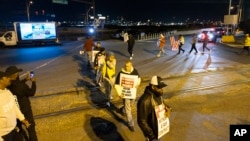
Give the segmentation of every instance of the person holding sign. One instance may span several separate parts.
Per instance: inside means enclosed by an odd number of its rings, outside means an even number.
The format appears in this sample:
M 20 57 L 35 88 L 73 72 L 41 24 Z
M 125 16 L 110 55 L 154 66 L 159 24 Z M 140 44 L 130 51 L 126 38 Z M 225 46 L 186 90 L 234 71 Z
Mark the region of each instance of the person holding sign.
M 115 88 L 118 94 L 122 99 L 123 97 L 123 107 L 121 108 L 121 112 L 125 112 L 128 122 L 128 124 L 129 130 L 133 132 L 134 130 L 134 121 L 132 115 L 132 106 L 133 106 L 135 102 L 137 89 L 140 84 L 141 80 L 141 79 L 137 70 L 134 68 L 132 63 L 131 60 L 127 60 L 129 61 L 126 61 L 125 65 L 118 74 L 116 80 L 115 84 Z
M 100 51 L 95 55 L 94 63 L 94 67 L 96 74 L 96 84 L 100 86 L 102 85 L 103 79 L 102 74 L 104 63 L 105 65 L 106 55 L 105 48 L 101 47 Z
M 169 132 L 169 119 L 171 108 L 165 104 L 162 97 L 163 93 L 163 87 L 164 87 L 168 86 L 163 82 L 161 77 L 157 76 L 153 76 L 149 84 L 145 89 L 144 93 L 139 99 L 137 105 L 137 122 L 145 137 L 145 140 L 150 141 L 157 141 L 164 135 Z

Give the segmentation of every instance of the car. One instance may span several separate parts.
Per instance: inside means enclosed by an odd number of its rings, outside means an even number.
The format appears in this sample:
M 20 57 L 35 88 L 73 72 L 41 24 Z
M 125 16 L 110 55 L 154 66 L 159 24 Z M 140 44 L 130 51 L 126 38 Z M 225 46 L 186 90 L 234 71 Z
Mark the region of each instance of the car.
M 225 35 L 226 31 L 224 27 L 216 27 L 211 30 L 216 34 L 216 36 L 220 38 L 224 35 Z
M 216 40 L 217 36 L 216 36 L 215 32 L 206 30 L 204 30 L 199 34 L 197 36 L 197 41 L 199 42 L 203 42 L 205 37 L 205 34 L 209 35 L 208 36 L 208 41 L 211 42 L 216 42 Z

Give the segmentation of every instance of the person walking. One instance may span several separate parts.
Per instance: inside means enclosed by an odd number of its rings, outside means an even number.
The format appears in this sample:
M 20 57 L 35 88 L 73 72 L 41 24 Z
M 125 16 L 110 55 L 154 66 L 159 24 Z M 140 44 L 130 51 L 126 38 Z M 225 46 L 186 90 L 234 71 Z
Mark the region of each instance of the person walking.
M 249 56 L 250 54 L 249 50 L 250 44 L 250 39 L 249 34 L 245 34 L 244 47 L 243 46 L 242 50 L 240 54 L 243 54 L 245 50 L 246 52 L 247 50 Z
M 105 88 L 105 94 L 107 101 L 107 103 L 106 103 L 109 108 L 110 106 L 110 100 L 113 99 L 112 94 L 112 90 L 115 83 L 116 67 L 116 60 L 115 56 L 113 52 L 108 52 L 110 53 L 107 53 L 106 61 L 104 65 L 102 73 L 103 77 L 103 84 Z
M 25 117 L 30 123 L 31 124 L 29 128 L 27 129 L 28 133 L 29 141 L 38 141 L 35 128 L 35 121 L 34 121 L 32 109 L 30 100 L 28 99 L 31 97 L 35 95 L 36 89 L 36 81 L 35 76 L 32 76 L 31 78 L 30 72 L 28 72 L 26 78 L 22 80 L 19 79 L 19 72 L 22 72 L 23 70 L 19 68 L 16 67 L 18 66 L 11 66 L 7 68 L 6 68 L 5 72 L 9 74 L 9 77 L 11 81 L 11 84 L 7 87 L 12 93 L 14 95 L 17 97 L 18 103 L 20 107 L 21 112 L 23 113 Z M 17 125 L 23 135 L 26 135 L 25 131 L 22 130 L 22 123 L 19 121 L 17 121 Z M 25 82 L 30 81 L 31 83 L 31 87 Z
M 183 47 L 182 46 L 184 45 L 185 40 L 183 35 L 179 35 L 178 44 L 179 42 L 178 47 L 178 53 L 176 54 L 180 54 L 181 50 L 184 54 L 185 50 L 181 48 Z
M 162 55 L 166 55 L 165 48 L 164 50 L 166 42 L 166 41 L 165 37 L 161 32 L 160 37 L 157 42 L 159 49 L 159 53 L 158 51 L 157 57 L 160 57 Z
M 127 49 L 130 56 L 129 60 L 130 59 L 131 61 L 134 54 L 133 53 L 133 49 L 135 44 L 135 40 L 132 34 L 129 34 L 127 42 L 128 46 L 128 48 Z
M 0 97 L 1 95 L 0 102 L 0 141 L 19 141 L 18 138 L 16 138 L 18 135 L 16 128 L 15 130 L 17 123 L 17 119 L 21 121 L 26 127 L 27 128 L 29 128 L 30 124 L 25 118 L 18 106 L 19 106 L 15 97 L 14 96 L 7 88 L 11 83 L 10 81 L 9 74 L 8 74 L 4 72 L 0 71 Z
M 137 70 L 134 68 L 132 63 L 131 60 L 127 60 L 125 63 L 125 65 L 118 74 L 115 82 L 116 86 L 115 87 L 119 96 L 122 98 L 123 98 L 123 107 L 120 108 L 120 112 L 123 114 L 126 114 L 127 121 L 128 123 L 128 127 L 130 131 L 134 132 L 134 120 L 132 116 L 132 106 L 134 105 L 135 101 L 137 88 L 138 88 L 141 82 L 141 79 L 139 74 Z M 118 90 L 119 89 L 121 90 Z
M 86 51 L 88 61 L 87 59 L 87 65 L 90 66 L 91 65 L 92 53 L 92 48 L 95 46 L 94 41 L 90 36 L 87 36 L 83 46 L 83 49 L 82 49 L 85 53 Z
M 191 48 L 189 52 L 190 53 L 194 50 L 195 50 L 195 54 L 199 53 L 198 52 L 196 47 L 197 39 L 196 34 L 193 34 L 191 41 Z
M 102 75 L 103 77 L 102 73 L 105 62 L 106 56 L 105 48 L 101 47 L 100 51 L 95 55 L 94 63 L 94 67 L 96 75 L 96 84 L 100 86 L 101 88 L 103 80 L 103 79 Z
M 169 132 L 169 120 L 168 118 L 170 115 L 171 108 L 163 101 L 163 96 L 162 98 L 163 92 L 163 88 L 167 86 L 163 81 L 161 77 L 154 75 L 151 79 L 149 85 L 145 88 L 144 92 L 137 102 L 137 120 L 138 124 L 144 135 L 146 141 L 158 141 L 162 136 L 168 132 Z
M 211 51 L 207 46 L 209 40 L 207 32 L 204 33 L 203 47 L 203 53 L 202 51 L 203 55 L 205 53 L 205 49 L 207 49 L 209 52 L 210 55 Z
M 98 51 L 100 51 L 101 47 L 101 42 L 97 42 L 93 49 L 93 50 Z

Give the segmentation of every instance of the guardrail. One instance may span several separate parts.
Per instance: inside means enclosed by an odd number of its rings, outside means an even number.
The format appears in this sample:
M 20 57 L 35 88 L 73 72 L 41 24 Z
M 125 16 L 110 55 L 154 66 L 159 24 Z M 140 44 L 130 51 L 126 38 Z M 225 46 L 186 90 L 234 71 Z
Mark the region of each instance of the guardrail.
M 192 34 L 196 34 L 201 32 L 201 30 L 196 30 L 184 31 L 180 31 L 175 30 L 171 31 L 165 32 L 156 33 L 152 33 L 148 34 L 142 33 L 137 36 L 137 40 L 148 40 L 155 39 L 159 38 L 161 33 L 165 35 L 165 37 L 168 37 L 178 35 L 182 35 L 180 34 L 185 35 Z

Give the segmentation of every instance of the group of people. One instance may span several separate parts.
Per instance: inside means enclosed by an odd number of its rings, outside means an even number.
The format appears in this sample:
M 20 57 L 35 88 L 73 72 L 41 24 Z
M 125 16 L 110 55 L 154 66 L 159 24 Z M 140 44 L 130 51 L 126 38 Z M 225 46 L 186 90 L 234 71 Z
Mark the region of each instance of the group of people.
M 166 53 L 165 49 L 164 49 L 166 45 L 166 41 L 165 37 L 161 32 L 159 39 L 157 41 L 157 45 L 159 49 L 159 51 L 156 56 L 158 57 L 163 56 L 167 55 L 166 54 Z M 178 48 L 178 53 L 176 54 L 185 53 L 185 50 L 182 48 L 185 42 L 185 39 L 183 35 L 181 33 L 176 41 L 174 38 L 172 41 L 169 42 L 173 42 L 175 43 L 171 43 L 172 48 L 174 48 L 174 46 L 177 46 Z M 194 34 L 193 33 L 192 38 L 190 42 L 191 46 L 189 53 L 190 53 L 194 50 L 196 55 L 198 52 L 198 51 L 196 47 L 197 40 L 197 36 L 198 35 Z M 204 55 L 205 49 L 209 51 L 209 55 L 211 53 L 211 49 L 208 48 L 207 45 L 209 41 L 208 35 L 206 34 L 204 34 L 204 36 L 202 48 L 202 52 Z
M 128 35 L 128 40 L 124 41 L 128 43 L 128 51 L 130 56 L 129 58 L 119 72 L 116 75 L 116 58 L 114 52 L 108 52 L 105 48 L 101 47 L 99 51 L 95 54 L 93 63 L 96 74 L 96 79 L 97 83 L 102 83 L 105 89 L 105 93 L 107 100 L 107 106 L 110 107 L 110 101 L 112 98 L 112 90 L 113 88 L 121 99 L 122 99 L 123 105 L 119 110 L 120 114 L 126 117 L 128 127 L 130 131 L 134 132 L 135 128 L 135 123 L 134 119 L 132 115 L 132 109 L 135 104 L 137 90 L 141 83 L 141 77 L 137 69 L 133 65 L 132 61 L 133 53 L 133 49 L 135 42 L 132 35 Z M 171 108 L 164 102 L 162 97 L 163 93 L 163 88 L 167 85 L 163 82 L 161 77 L 157 76 L 153 76 L 149 84 L 145 89 L 144 94 L 140 98 L 137 104 L 137 121 L 139 126 L 143 132 L 146 140 L 151 141 L 159 141 L 157 140 L 163 136 L 158 133 L 160 132 L 163 133 L 164 132 L 158 130 L 158 120 L 167 121 Z M 93 39 L 89 38 L 84 42 L 83 49 L 85 52 L 89 48 L 96 48 Z M 163 117 L 157 116 L 159 111 L 156 109 L 161 109 L 163 106 Z M 92 46 L 86 48 L 86 44 L 90 45 Z M 89 59 L 92 57 L 88 57 L 88 62 L 92 62 Z
M 31 105 L 29 98 L 35 95 L 36 89 L 36 80 L 34 76 L 30 75 L 30 72 L 25 73 L 27 74 L 25 78 L 21 80 L 19 77 L 19 72 L 23 71 L 23 70 L 14 66 L 10 66 L 4 71 L 0 71 L 0 93 L 1 97 L 0 102 L 0 141 L 23 141 L 24 139 L 27 141 L 38 141 L 35 128 L 35 123 L 32 110 Z M 30 85 L 25 82 L 30 81 L 31 83 Z M 25 127 L 24 129 L 23 124 Z

